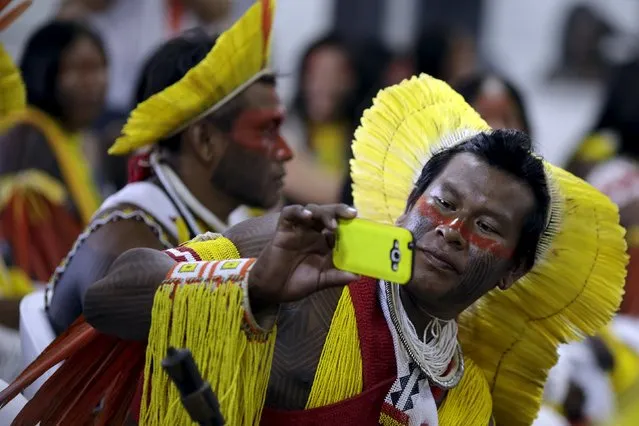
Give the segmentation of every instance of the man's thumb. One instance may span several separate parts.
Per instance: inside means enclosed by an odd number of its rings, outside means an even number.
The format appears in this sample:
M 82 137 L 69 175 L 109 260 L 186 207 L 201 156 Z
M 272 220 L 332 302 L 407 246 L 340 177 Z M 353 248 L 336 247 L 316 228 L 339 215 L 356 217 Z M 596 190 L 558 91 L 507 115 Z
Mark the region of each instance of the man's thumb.
M 359 275 L 348 272 L 336 269 L 332 269 L 325 272 L 325 280 L 323 280 L 324 288 L 345 286 L 360 279 Z

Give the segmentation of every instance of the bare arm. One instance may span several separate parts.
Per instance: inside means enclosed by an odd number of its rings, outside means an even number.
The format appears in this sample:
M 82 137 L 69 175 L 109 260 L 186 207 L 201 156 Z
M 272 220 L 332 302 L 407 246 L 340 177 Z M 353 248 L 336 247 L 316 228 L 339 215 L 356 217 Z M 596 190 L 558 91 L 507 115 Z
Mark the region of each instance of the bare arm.
M 272 238 L 276 231 L 280 213 L 273 213 L 264 216 L 248 219 L 239 223 L 225 231 L 223 235 L 234 243 L 243 258 L 257 258 L 263 249 Z
M 316 291 L 333 286 L 345 285 L 357 278 L 352 274 L 336 271 L 329 260 L 331 253 L 330 238 L 323 232 L 321 224 L 332 230 L 331 222 L 337 217 L 352 218 L 357 213 L 343 205 L 325 207 L 309 206 L 305 209 L 300 206 L 287 207 L 279 217 L 277 231 L 260 255 L 249 277 L 249 294 L 254 314 L 269 313 L 274 304 L 299 300 Z M 146 249 L 132 249 L 117 258 L 104 278 L 89 287 L 84 298 L 84 315 L 88 322 L 100 331 L 130 340 L 143 340 L 147 337 L 151 322 L 151 314 L 155 292 L 177 262 L 161 251 Z M 264 221 L 272 224 L 274 216 Z M 269 232 L 259 232 L 260 239 Z
M 108 263 L 109 269 L 94 280 L 86 280 L 85 283 L 92 283 L 83 291 L 84 314 L 88 322 L 101 331 L 127 339 L 138 340 L 146 339 L 150 325 L 153 301 L 156 291 L 176 261 L 159 250 L 160 246 L 157 250 L 142 248 L 112 251 L 104 257 L 105 260 L 116 254 Z M 247 220 L 227 230 L 223 235 L 233 241 L 243 258 L 257 257 L 274 235 L 280 214 L 271 214 Z M 100 240 L 98 235 L 95 240 Z
M 63 275 L 55 285 L 55 290 L 48 311 L 49 318 L 57 333 L 64 331 L 83 311 L 83 300 L 86 293 L 92 284 L 104 277 L 111 266 L 118 256 L 130 249 L 138 247 L 146 247 L 156 249 L 163 249 L 162 244 L 147 225 L 138 220 L 130 219 L 108 223 L 89 236 L 71 259 Z
M 84 314 L 87 321 L 100 331 L 130 340 L 146 340 L 151 322 L 151 314 L 155 292 L 173 266 L 177 262 L 161 251 L 145 248 L 136 248 L 126 252 L 115 260 L 106 276 L 91 286 L 87 291 L 84 298 Z

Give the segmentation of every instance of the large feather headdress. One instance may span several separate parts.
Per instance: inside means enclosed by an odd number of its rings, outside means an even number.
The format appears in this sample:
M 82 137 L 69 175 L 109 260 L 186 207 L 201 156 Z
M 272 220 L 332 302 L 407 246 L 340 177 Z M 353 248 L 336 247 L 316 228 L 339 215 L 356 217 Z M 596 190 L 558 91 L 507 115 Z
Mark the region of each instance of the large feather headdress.
M 483 371 L 492 393 L 496 423 L 507 425 L 528 425 L 532 423 L 540 406 L 543 387 L 548 371 L 557 362 L 557 345 L 595 333 L 611 319 L 621 301 L 627 261 L 626 245 L 616 206 L 598 190 L 567 172 L 545 162 L 546 174 L 551 197 L 550 221 L 540 241 L 534 268 L 507 291 L 494 290 L 482 298 L 459 318 L 461 343 L 465 352 Z M 404 211 L 408 196 L 427 161 L 439 150 L 456 145 L 490 128 L 466 102 L 444 82 L 423 74 L 383 90 L 377 96 L 372 107 L 365 112 L 353 143 L 354 158 L 351 163 L 354 201 L 360 217 L 385 223 L 394 223 Z
M 271 31 L 276 0 L 259 0 L 229 29 L 220 35 L 212 49 L 202 61 L 190 70 L 182 79 L 141 103 L 131 113 L 121 135 L 109 150 L 110 155 L 125 155 L 177 133 L 190 124 L 220 108 L 261 77 L 271 72 L 269 66 Z

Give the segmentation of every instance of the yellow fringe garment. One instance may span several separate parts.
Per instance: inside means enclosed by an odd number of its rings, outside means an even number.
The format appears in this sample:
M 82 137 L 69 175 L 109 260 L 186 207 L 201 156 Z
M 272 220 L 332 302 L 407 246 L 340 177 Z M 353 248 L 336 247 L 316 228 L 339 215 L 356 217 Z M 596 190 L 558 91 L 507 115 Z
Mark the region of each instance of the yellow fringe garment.
M 557 361 L 556 347 L 561 343 L 580 338 L 586 334 L 594 334 L 610 320 L 620 304 L 628 261 L 623 230 L 619 224 L 617 207 L 605 196 L 583 181 L 545 162 L 551 198 L 550 223 L 541 238 L 533 270 L 506 291 L 493 290 L 461 315 L 459 336 L 464 352 L 484 373 L 492 395 L 496 424 L 514 426 L 531 424 L 536 417 L 548 371 Z M 391 224 L 403 213 L 408 196 L 427 161 L 439 150 L 456 145 L 481 132 L 490 131 L 489 127 L 465 101 L 445 83 L 425 74 L 380 91 L 372 107 L 365 112 L 353 143 L 354 158 L 351 162 L 354 201 L 360 217 Z
M 275 328 L 266 336 L 247 335 L 244 304 L 246 296 L 242 281 L 208 279 L 200 279 L 195 281 L 167 282 L 157 291 L 154 301 L 144 377 L 145 378 L 140 420 L 142 425 L 164 425 L 169 426 L 194 424 L 181 404 L 179 393 L 161 367 L 161 362 L 165 357 L 169 346 L 189 348 L 205 380 L 209 382 L 219 401 L 221 410 L 227 425 L 254 425 L 259 423 L 269 380 L 276 333 Z M 238 249 L 227 239 L 222 237 L 211 241 L 196 241 L 185 244 L 205 260 L 233 259 L 239 257 Z M 182 265 L 195 265 L 201 262 Z
M 314 379 L 310 394 L 306 405 L 306 409 L 321 407 L 342 401 L 357 395 L 362 392 L 363 386 L 362 363 L 357 326 L 354 307 L 347 286 L 343 291 L 332 319 Z
M 0 133 L 6 131 L 11 127 L 22 123 L 31 125 L 43 133 L 60 169 L 64 183 L 78 212 L 83 223 L 88 224 L 101 202 L 98 190 L 91 174 L 89 164 L 82 152 L 80 136 L 76 135 L 69 135 L 50 117 L 41 111 L 34 108 L 26 108 L 25 110 L 19 111 L 0 119 Z
M 342 401 L 361 393 L 363 386 L 362 361 L 354 307 L 352 303 L 349 289 L 345 288 L 340 299 L 325 342 L 306 407 L 308 409 L 324 406 Z M 458 386 L 449 392 L 438 411 L 440 426 L 488 426 L 492 413 L 492 402 L 488 385 L 481 371 L 470 359 L 465 358 L 466 368 L 464 376 Z M 389 426 L 398 426 L 396 421 L 383 414 L 380 418 L 380 423 Z

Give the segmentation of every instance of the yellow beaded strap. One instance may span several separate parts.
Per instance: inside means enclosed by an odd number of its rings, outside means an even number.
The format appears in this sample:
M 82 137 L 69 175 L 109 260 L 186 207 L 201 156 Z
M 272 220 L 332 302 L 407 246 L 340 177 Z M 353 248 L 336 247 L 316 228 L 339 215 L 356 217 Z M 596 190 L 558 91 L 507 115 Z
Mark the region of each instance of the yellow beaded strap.
M 165 253 L 172 257 L 175 261 L 194 261 L 207 260 L 230 259 L 235 259 L 240 257 L 240 253 L 230 239 L 224 237 L 219 234 L 207 233 L 208 240 L 198 240 L 198 237 L 181 245 L 181 246 L 171 249 L 165 250 Z

